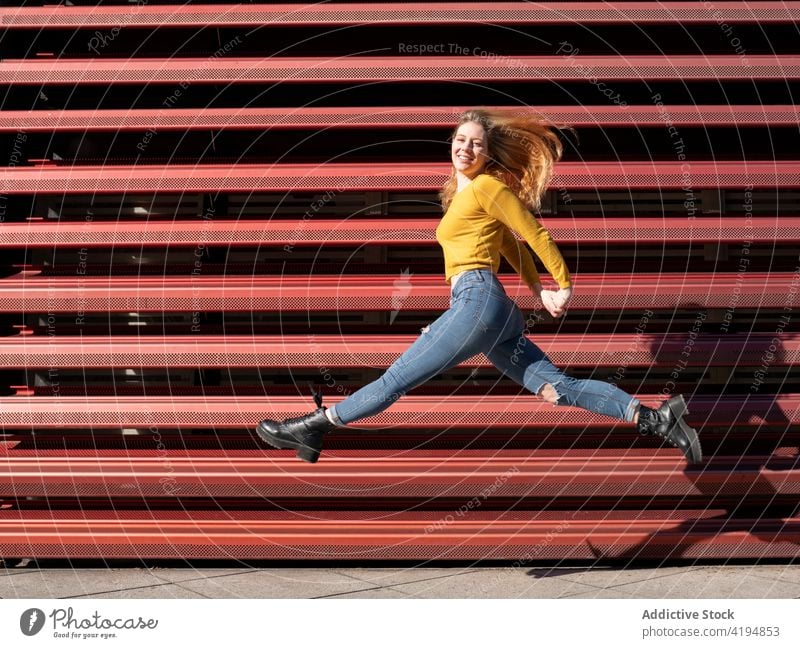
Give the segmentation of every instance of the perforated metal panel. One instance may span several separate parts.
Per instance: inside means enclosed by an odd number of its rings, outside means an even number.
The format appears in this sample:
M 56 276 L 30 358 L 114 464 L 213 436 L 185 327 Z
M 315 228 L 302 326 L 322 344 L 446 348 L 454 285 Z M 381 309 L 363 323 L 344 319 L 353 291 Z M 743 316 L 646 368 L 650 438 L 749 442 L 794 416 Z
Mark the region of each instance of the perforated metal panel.
M 147 396 L 127 396 L 126 385 L 85 380 L 90 396 L 78 395 L 64 374 L 61 390 L 0 398 L 4 432 L 14 441 L 0 443 L 0 500 L 25 510 L 0 508 L 0 557 L 290 559 L 536 559 L 800 557 L 800 525 L 771 507 L 797 498 L 800 488 L 792 428 L 800 423 L 800 394 L 711 393 L 689 397 L 689 420 L 718 455 L 702 470 L 686 469 L 680 451 L 646 438 L 627 450 L 635 426 L 575 408 L 550 406 L 533 396 L 405 396 L 388 410 L 350 426 L 314 466 L 297 462 L 293 452 L 261 447 L 252 430 L 256 420 L 304 415 L 313 407 L 309 397 L 230 396 L 185 385 L 145 382 Z M 0 176 L 0 194 L 33 197 L 41 215 L 58 200 L 61 222 L 1 223 L 0 245 L 22 254 L 24 247 L 52 248 L 226 245 L 341 244 L 375 243 L 434 247 L 434 219 L 413 225 L 404 219 L 412 210 L 361 224 L 332 217 L 362 210 L 361 192 L 437 192 L 449 173 L 447 164 L 325 164 L 321 165 L 179 165 L 7 167 Z M 340 315 L 358 323 L 396 308 L 394 277 L 341 276 L 59 277 L 23 273 L 0 280 L 0 310 L 8 318 L 38 319 L 40 328 L 0 345 L 0 363 L 7 367 L 108 371 L 112 377 L 128 367 L 187 368 L 387 366 L 415 336 L 375 336 L 312 348 L 286 347 L 287 337 L 230 347 L 230 337 L 192 336 L 193 347 L 168 337 L 124 342 L 121 337 L 65 341 L 57 335 L 37 337 L 50 317 L 65 319 L 88 312 L 115 325 L 144 313 L 189 313 L 237 311 L 270 326 L 309 317 L 328 323 Z M 167 93 L 179 83 L 431 83 L 515 81 L 519 88 L 570 81 L 582 86 L 603 78 L 641 89 L 650 80 L 698 84 L 796 80 L 800 74 L 800 55 L 734 55 L 616 56 L 326 57 L 29 59 L 0 61 L 0 81 L 14 91 L 59 84 L 84 96 L 91 85 L 158 84 Z M 788 248 L 800 239 L 800 223 L 785 202 L 800 185 L 800 161 L 773 161 L 765 148 L 761 161 L 618 162 L 559 163 L 554 185 L 576 191 L 569 209 L 588 218 L 546 221 L 556 240 L 600 243 L 777 242 Z M 656 22 L 718 24 L 784 22 L 788 28 L 800 17 L 800 3 L 726 3 L 711 13 L 702 3 L 517 3 L 262 6 L 58 7 L 0 9 L 0 25 L 9 29 L 207 26 L 398 24 L 608 24 Z M 461 107 L 236 108 L 199 110 L 186 106 L 175 110 L 3 112 L 0 131 L 40 131 L 42 140 L 66 131 L 185 130 L 194 138 L 196 129 L 451 128 Z M 658 322 L 703 308 L 741 308 L 782 310 L 793 298 L 796 273 L 690 274 L 581 275 L 572 309 L 581 317 L 626 310 L 663 309 Z M 546 348 L 557 364 L 663 366 L 679 357 L 685 340 L 654 338 L 642 345 L 625 336 L 574 339 L 561 334 Z M 796 106 L 669 106 L 669 122 L 679 126 L 797 125 Z M 692 367 L 760 364 L 775 332 L 766 329 L 693 340 Z M 538 112 L 557 122 L 584 126 L 665 127 L 661 106 L 543 106 Z M 204 193 L 231 192 L 231 215 L 298 217 L 307 209 L 300 192 L 340 191 L 334 210 L 297 231 L 298 221 L 189 223 L 204 207 Z M 681 213 L 687 184 L 694 190 L 732 189 L 718 219 L 599 218 L 597 189 L 612 190 L 611 209 L 647 214 Z M 438 276 L 415 276 L 402 309 L 441 312 L 449 305 L 449 286 Z M 455 516 L 451 501 L 471 501 L 508 474 L 481 510 Z M 772 366 L 797 364 L 800 345 L 786 332 Z M 743 497 L 767 506 L 760 519 L 728 518 Z M 525 285 L 502 279 L 523 310 L 535 306 Z M 773 219 L 740 219 L 748 185 L 756 189 L 754 210 Z M 240 510 L 274 505 L 273 499 L 326 510 Z M 665 399 L 652 382 L 638 398 L 651 407 Z M 163 434 L 184 449 L 159 451 L 156 435 Z M 448 437 L 444 451 L 423 450 L 430 437 Z M 731 446 L 765 454 L 727 457 L 720 452 Z M 226 455 L 227 435 L 239 439 L 240 454 Z M 35 511 L 54 502 L 77 510 Z M 133 220 L 155 212 L 175 221 Z M 463 364 L 484 367 L 487 359 L 478 355 Z M 585 501 L 614 510 L 580 510 Z M 486 450 L 455 449 L 461 440 Z M 784 213 L 771 207 L 779 191 Z M 568 510 L 536 511 L 543 503 Z M 109 510 L 78 510 L 104 502 Z M 447 509 L 417 511 L 445 501 Z M 92 210 L 97 221 L 76 223 Z M 549 450 L 534 451 L 546 437 Z
M 501 498 L 612 498 L 623 506 L 625 498 L 702 497 L 706 498 L 800 495 L 800 470 L 790 458 L 772 461 L 770 470 L 763 469 L 770 457 L 752 457 L 738 463 L 735 478 L 729 474 L 733 462 L 726 459 L 708 462 L 701 474 L 686 473 L 679 452 L 635 460 L 622 455 L 582 459 L 521 457 L 499 450 L 478 458 L 446 457 L 428 458 L 413 450 L 402 458 L 384 457 L 371 460 L 368 471 L 359 458 L 327 457 L 325 469 L 297 464 L 293 457 L 262 459 L 228 458 L 221 450 L 216 458 L 182 457 L 180 453 L 165 452 L 156 460 L 132 454 L 122 461 L 98 450 L 97 457 L 80 460 L 52 456 L 33 460 L 11 455 L 0 468 L 0 498 L 29 497 L 107 497 L 120 498 L 161 497 L 320 498 L 350 501 L 385 498 L 477 498 L 486 503 Z
M 106 558 L 230 558 L 337 559 L 341 560 L 438 558 L 453 559 L 555 559 L 574 558 L 593 559 L 646 556 L 687 558 L 796 557 L 800 538 L 793 520 L 742 519 L 730 524 L 723 520 L 702 520 L 685 511 L 681 517 L 664 523 L 636 512 L 628 512 L 628 519 L 610 522 L 602 512 L 592 517 L 561 512 L 559 520 L 535 522 L 535 513 L 526 521 L 504 523 L 485 517 L 480 521 L 468 513 L 465 520 L 431 529 L 430 519 L 409 519 L 403 523 L 335 523 L 306 521 L 288 525 L 279 521 L 262 523 L 235 521 L 220 524 L 203 520 L 202 513 L 186 525 L 170 521 L 171 515 L 153 511 L 150 520 L 136 521 L 130 518 L 72 522 L 67 517 L 34 523 L 36 515 L 25 515 L 24 527 L 38 533 L 29 536 L 8 531 L 8 522 L 0 522 L 0 555 L 7 557 L 96 557 L 99 551 Z
M 291 276 L 262 278 L 170 277 L 111 278 L 34 277 L 5 279 L 0 297 L 0 312 L 105 312 L 228 311 L 251 312 L 255 310 L 294 311 L 390 311 L 398 309 L 393 276 L 370 279 L 353 276 L 308 278 Z M 790 273 L 750 273 L 748 282 L 742 283 L 731 273 L 670 274 L 659 275 L 579 275 L 581 291 L 576 293 L 570 308 L 594 311 L 650 308 L 661 309 L 679 306 L 729 308 L 731 295 L 736 289 L 739 307 L 784 307 L 794 276 Z M 403 297 L 402 310 L 446 311 L 450 304 L 449 286 L 439 277 L 415 276 L 409 279 L 408 294 Z M 536 307 L 533 297 L 518 277 L 512 278 L 501 277 L 506 292 L 513 296 L 522 310 Z
M 92 7 L 24 8 L 0 11 L 0 24 L 16 27 L 98 27 L 123 25 L 128 27 L 300 25 L 383 24 L 460 24 L 471 23 L 524 24 L 533 23 L 552 24 L 575 23 L 647 23 L 786 22 L 800 19 L 800 10 L 793 3 L 775 2 L 740 2 L 734 7 L 728 3 L 713 7 L 714 12 L 695 2 L 542 2 L 534 4 L 518 2 L 474 3 L 435 2 L 396 4 L 383 3 L 365 4 L 332 3 L 328 5 L 287 5 L 252 7 L 246 6 L 205 7 L 187 6 L 180 7 L 140 6 L 130 9 L 123 7 Z
M 406 335 L 354 335 L 345 337 L 331 336 L 259 336 L 245 339 L 207 336 L 189 342 L 181 337 L 143 339 L 124 336 L 110 337 L 68 337 L 0 339 L 0 363 L 4 366 L 46 367 L 50 368 L 131 367 L 360 367 L 368 366 L 388 367 L 417 337 Z M 656 362 L 668 365 L 679 360 L 686 366 L 724 366 L 762 363 L 764 353 L 774 341 L 774 334 L 697 335 L 691 339 L 692 353 L 688 359 L 681 355 L 687 343 L 687 334 L 637 336 L 623 335 L 536 335 L 535 342 L 557 366 L 649 366 Z M 800 334 L 784 333 L 781 337 L 779 348 L 772 352 L 771 363 L 779 366 L 800 363 Z M 492 366 L 482 353 L 462 362 L 461 366 Z
M 252 430 L 254 423 L 265 418 L 281 420 L 309 413 L 308 399 L 280 397 L 263 398 L 249 397 L 205 397 L 175 396 L 171 398 L 122 396 L 111 398 L 101 396 L 58 398 L 37 396 L 0 398 L 0 408 L 6 429 L 23 428 L 58 429 L 65 427 L 119 428 L 124 427 L 147 428 L 152 425 L 170 428 L 236 428 Z M 405 396 L 376 416 L 354 422 L 350 427 L 384 433 L 388 430 L 427 427 L 438 429 L 512 428 L 545 429 L 561 426 L 577 426 L 588 429 L 613 425 L 631 425 L 577 408 L 564 406 L 555 407 L 527 393 L 514 397 Z M 785 426 L 800 421 L 800 396 L 792 394 L 745 396 L 729 394 L 723 398 L 719 396 L 691 396 L 688 419 L 692 425 L 731 425 L 734 421 L 737 427 Z M 641 394 L 636 397 L 645 404 L 662 402 L 664 394 Z
M 234 111 L 209 108 L 193 110 L 174 108 L 169 111 L 140 109 L 124 110 L 4 111 L 0 116 L 0 130 L 41 130 L 58 132 L 68 130 L 104 130 L 121 131 L 131 129 L 184 129 L 193 130 L 207 128 L 232 129 L 346 128 L 453 127 L 459 114 L 469 107 L 416 107 L 412 109 L 401 107 L 319 108 L 302 107 L 293 110 L 262 108 L 242 108 Z M 797 107 L 789 105 L 725 105 L 669 105 L 668 120 L 675 126 L 707 126 L 793 125 L 800 120 Z M 665 109 L 654 106 L 630 105 L 624 110 L 608 105 L 584 105 L 579 107 L 565 106 L 536 106 L 535 111 L 553 122 L 587 127 L 622 126 L 640 127 L 664 125 Z M 522 114 L 526 111 L 511 107 L 495 106 L 512 114 Z
M 328 246 L 350 244 L 438 245 L 434 233 L 440 219 L 401 219 L 387 217 L 383 219 L 350 220 L 346 219 L 243 221 L 216 220 L 212 228 L 189 220 L 135 222 L 131 221 L 103 222 L 5 223 L 0 230 L 0 246 L 55 247 L 150 246 L 154 247 L 212 245 L 249 246 L 320 244 Z M 540 219 L 557 242 L 579 241 L 605 245 L 609 242 L 656 242 L 670 244 L 689 242 L 800 242 L 800 217 L 786 215 L 775 218 L 738 218 L 729 216 L 717 218 L 602 218 Z
M 251 164 L 226 165 L 180 165 L 92 166 L 27 168 L 23 167 L 7 168 L 0 178 L 0 191 L 11 194 L 155 192 L 242 191 L 303 191 L 336 190 L 353 191 L 414 190 L 438 191 L 447 179 L 448 167 L 440 164 L 367 164 L 289 165 L 264 166 Z M 800 187 L 800 161 L 755 161 L 742 162 L 694 162 L 690 164 L 674 162 L 559 163 L 552 181 L 554 186 L 570 189 L 622 188 L 627 191 L 633 188 L 649 188 L 676 189 L 689 184 L 695 190 L 705 187 L 724 188 Z
M 481 81 L 586 81 L 590 78 L 625 81 L 658 80 L 783 80 L 800 77 L 800 56 L 750 55 L 745 63 L 738 55 L 700 55 L 642 56 L 575 56 L 568 65 L 562 56 L 528 56 L 510 57 L 348 57 L 344 59 L 273 57 L 269 58 L 209 59 L 205 58 L 153 59 L 147 62 L 137 59 L 107 59 L 86 61 L 78 59 L 45 60 L 37 62 L 10 60 L 0 62 L 0 83 L 29 84 L 176 84 L 180 82 L 205 83 L 243 83 L 266 82 L 296 83 L 394 81 L 404 82 Z

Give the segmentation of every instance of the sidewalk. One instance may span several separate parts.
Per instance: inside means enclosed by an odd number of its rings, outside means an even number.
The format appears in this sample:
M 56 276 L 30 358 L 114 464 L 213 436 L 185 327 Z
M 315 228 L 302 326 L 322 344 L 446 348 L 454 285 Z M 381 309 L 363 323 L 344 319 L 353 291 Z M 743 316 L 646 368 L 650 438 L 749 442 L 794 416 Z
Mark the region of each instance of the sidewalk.
M 42 568 L 32 565 L 0 567 L 0 598 L 389 598 L 756 598 L 800 598 L 800 565 L 783 564 L 763 565 L 699 565 L 644 568 L 574 567 L 409 567 L 207 568 L 142 567 L 128 568 Z

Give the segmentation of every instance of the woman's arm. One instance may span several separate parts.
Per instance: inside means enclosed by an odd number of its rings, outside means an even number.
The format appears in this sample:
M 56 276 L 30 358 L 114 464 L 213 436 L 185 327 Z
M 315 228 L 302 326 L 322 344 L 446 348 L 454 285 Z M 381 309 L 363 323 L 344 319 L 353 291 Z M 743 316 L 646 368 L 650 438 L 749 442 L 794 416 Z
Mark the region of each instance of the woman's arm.
M 528 286 L 536 297 L 538 298 L 542 288 L 540 277 L 532 256 L 526 246 L 523 245 L 507 227 L 502 227 L 503 231 L 500 248 L 500 253 L 507 259 L 510 264 Z
M 483 174 L 473 182 L 476 197 L 484 210 L 499 221 L 522 236 L 541 260 L 561 289 L 572 287 L 571 275 L 559 250 L 549 233 L 513 192 L 508 186 L 491 176 Z
M 572 287 L 560 289 L 559 291 L 543 290 L 539 275 L 530 252 L 514 235 L 507 227 L 503 227 L 503 233 L 500 251 L 526 283 L 535 297 L 541 300 L 544 307 L 555 319 L 563 314 L 572 295 Z

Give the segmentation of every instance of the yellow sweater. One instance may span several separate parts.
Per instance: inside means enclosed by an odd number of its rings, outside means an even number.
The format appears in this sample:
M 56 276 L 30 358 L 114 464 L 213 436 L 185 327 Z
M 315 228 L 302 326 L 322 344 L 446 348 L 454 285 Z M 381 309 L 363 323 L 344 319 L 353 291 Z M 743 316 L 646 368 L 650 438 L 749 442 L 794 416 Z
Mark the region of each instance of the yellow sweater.
M 499 254 L 503 255 L 530 288 L 541 281 L 532 257 L 526 247 L 517 240 L 511 230 L 518 232 L 529 244 L 561 288 L 571 287 L 572 283 L 569 271 L 559 250 L 548 232 L 507 185 L 489 174 L 478 174 L 470 184 L 455 195 L 449 207 L 436 228 L 436 237 L 444 252 L 446 280 L 449 284 L 452 276 L 465 270 L 491 267 L 496 274 L 500 265 Z

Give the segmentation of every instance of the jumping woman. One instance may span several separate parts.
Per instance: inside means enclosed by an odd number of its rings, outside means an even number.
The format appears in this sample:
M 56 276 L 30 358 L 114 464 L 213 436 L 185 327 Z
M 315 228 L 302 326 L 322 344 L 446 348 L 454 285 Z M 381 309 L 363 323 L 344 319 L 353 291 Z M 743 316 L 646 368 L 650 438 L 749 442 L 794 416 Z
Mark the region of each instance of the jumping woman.
M 508 297 L 496 275 L 503 255 L 554 319 L 562 316 L 572 297 L 572 280 L 561 253 L 549 234 L 528 209 L 537 210 L 564 147 L 549 124 L 533 116 L 513 116 L 480 107 L 462 114 L 451 140 L 451 174 L 439 195 L 445 212 L 436 229 L 436 237 L 444 252 L 445 279 L 451 286 L 450 308 L 423 331 L 413 344 L 378 378 L 329 408 L 322 407 L 321 395 L 314 395 L 318 408 L 308 415 L 279 421 L 265 419 L 256 426 L 259 437 L 275 448 L 297 448 L 297 457 L 308 462 L 317 462 L 325 433 L 385 410 L 408 391 L 480 352 L 505 374 L 549 403 L 577 407 L 636 424 L 639 433 L 657 435 L 682 451 L 689 463 L 701 462 L 702 452 L 697 433 L 683 419 L 688 410 L 681 394 L 664 401 L 658 409 L 650 409 L 610 382 L 569 377 L 553 365 L 545 353 L 524 334 L 524 317 L 514 301 Z M 560 288 L 556 291 L 543 289 L 531 253 L 515 237 L 512 230 L 518 232 L 530 245 Z

